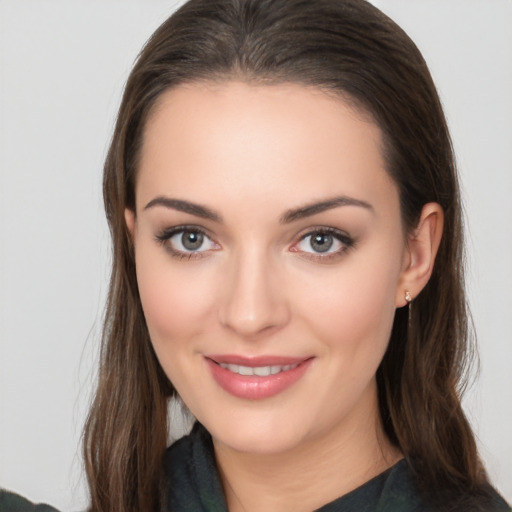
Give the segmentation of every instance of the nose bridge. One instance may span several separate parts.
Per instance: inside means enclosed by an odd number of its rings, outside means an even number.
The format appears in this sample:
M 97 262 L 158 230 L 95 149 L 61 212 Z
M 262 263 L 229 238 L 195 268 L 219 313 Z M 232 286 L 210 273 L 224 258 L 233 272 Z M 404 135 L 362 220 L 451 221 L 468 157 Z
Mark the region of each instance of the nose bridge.
M 288 318 L 288 309 L 283 290 L 279 289 L 278 269 L 269 252 L 253 243 L 235 251 L 230 259 L 223 304 L 220 305 L 220 317 L 221 323 L 243 336 L 248 337 L 276 328 L 285 324 Z

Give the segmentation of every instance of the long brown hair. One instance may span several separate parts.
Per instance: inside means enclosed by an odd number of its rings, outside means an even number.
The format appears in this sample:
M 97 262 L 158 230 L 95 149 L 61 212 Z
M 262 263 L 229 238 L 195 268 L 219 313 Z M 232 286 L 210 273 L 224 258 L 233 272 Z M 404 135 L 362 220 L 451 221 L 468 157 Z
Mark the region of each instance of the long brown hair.
M 124 208 L 135 209 L 135 179 L 144 126 L 155 102 L 165 90 L 186 82 L 234 79 L 267 84 L 290 82 L 316 87 L 337 94 L 374 118 L 384 135 L 387 169 L 399 189 L 404 229 L 414 229 L 424 203 L 438 202 L 446 215 L 444 233 L 431 280 L 410 307 L 397 310 L 388 350 L 377 373 L 381 419 L 389 439 L 404 452 L 422 493 L 433 502 L 456 505 L 464 497 L 477 505 L 489 484 L 477 453 L 474 437 L 460 405 L 460 387 L 470 352 L 471 333 L 464 290 L 461 206 L 452 146 L 440 101 L 427 67 L 415 44 L 396 24 L 365 0 L 191 0 L 176 12 L 153 34 L 141 53 L 128 80 L 104 169 L 104 202 L 113 242 L 113 265 L 105 319 L 97 393 L 85 427 L 84 450 L 92 510 L 119 512 L 157 510 L 161 504 L 161 462 L 168 431 L 166 405 L 175 391 L 161 369 L 152 348 L 138 294 L 132 245 L 124 220 Z

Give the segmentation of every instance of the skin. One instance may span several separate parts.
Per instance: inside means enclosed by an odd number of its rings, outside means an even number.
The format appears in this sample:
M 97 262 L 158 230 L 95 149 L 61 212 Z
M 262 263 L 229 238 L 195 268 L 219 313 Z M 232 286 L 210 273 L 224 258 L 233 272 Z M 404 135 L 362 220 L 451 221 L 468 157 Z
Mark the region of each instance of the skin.
M 442 230 L 442 210 L 437 204 L 426 204 L 415 233 L 405 234 L 401 223 L 398 189 L 386 171 L 382 153 L 382 138 L 378 125 L 339 99 L 315 89 L 292 84 L 261 86 L 231 81 L 222 83 L 182 85 L 163 94 L 147 122 L 136 186 L 136 211 L 126 210 L 126 222 L 133 239 L 140 296 L 153 346 L 161 365 L 189 409 L 211 433 L 229 511 L 309 511 L 347 493 L 394 464 L 402 455 L 384 436 L 378 413 L 375 374 L 386 349 L 396 308 L 404 306 L 406 289 L 414 299 L 429 279 Z M 313 358 L 305 374 L 291 386 L 271 398 L 252 400 L 232 396 L 215 382 L 204 360 L 207 354 L 271 355 Z M 288 211 L 336 197 L 349 197 L 370 206 L 340 205 L 285 223 L 280 220 Z M 207 237 L 198 251 L 186 251 L 179 234 L 162 242 L 156 238 L 182 225 L 200 227 Z M 216 212 L 222 221 L 209 219 L 161 205 L 146 206 L 158 197 L 190 201 Z M 311 236 L 328 227 L 344 235 L 325 254 L 314 250 Z

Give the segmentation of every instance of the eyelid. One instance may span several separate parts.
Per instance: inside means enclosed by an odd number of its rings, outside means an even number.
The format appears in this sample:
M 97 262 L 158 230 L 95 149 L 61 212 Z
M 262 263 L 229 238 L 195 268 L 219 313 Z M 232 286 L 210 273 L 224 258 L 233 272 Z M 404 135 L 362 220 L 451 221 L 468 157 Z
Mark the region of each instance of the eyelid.
M 356 243 L 355 239 L 345 231 L 336 228 L 325 226 L 317 226 L 309 228 L 298 235 L 298 240 L 294 242 L 290 248 L 291 253 L 292 252 L 300 253 L 301 257 L 312 260 L 327 262 L 341 257 L 349 250 L 353 248 Z M 316 252 L 302 251 L 297 248 L 297 245 L 308 237 L 319 233 L 332 236 L 342 244 L 341 248 L 333 252 L 324 252 L 326 253 Z
M 295 236 L 295 240 L 289 249 L 292 252 L 300 253 L 301 256 L 307 259 L 325 262 L 341 257 L 346 252 L 352 248 L 356 244 L 356 240 L 345 231 L 328 226 L 314 226 L 308 228 L 301 233 Z M 155 240 L 160 244 L 174 257 L 180 259 L 186 259 L 201 258 L 207 256 L 211 251 L 215 251 L 221 248 L 220 244 L 210 235 L 209 230 L 197 225 L 186 224 L 163 229 L 155 236 Z M 209 240 L 215 247 L 205 250 L 191 251 L 182 251 L 172 246 L 168 241 L 175 235 L 187 231 L 201 234 Z M 297 248 L 298 244 L 308 237 L 320 233 L 332 236 L 343 246 L 336 251 L 324 253 L 304 251 Z
M 165 248 L 169 252 L 171 256 L 180 259 L 191 259 L 204 257 L 213 250 L 217 250 L 221 247 L 213 238 L 206 229 L 201 226 L 187 224 L 189 225 L 181 225 L 163 229 L 155 236 L 155 240 Z M 200 234 L 209 240 L 216 247 L 212 249 L 194 251 L 182 251 L 174 247 L 169 243 L 171 238 L 180 233 L 184 233 L 185 232 L 191 232 Z

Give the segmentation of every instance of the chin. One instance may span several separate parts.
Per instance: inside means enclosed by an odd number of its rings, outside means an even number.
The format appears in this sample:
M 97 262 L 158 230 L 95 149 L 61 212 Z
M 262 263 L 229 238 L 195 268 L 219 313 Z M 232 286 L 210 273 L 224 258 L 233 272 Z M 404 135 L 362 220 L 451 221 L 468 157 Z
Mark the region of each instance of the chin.
M 206 421 L 202 423 L 212 436 L 214 441 L 239 452 L 263 455 L 271 455 L 289 451 L 302 444 L 308 436 L 308 431 L 304 427 L 305 422 L 284 420 L 280 418 L 271 417 L 255 418 L 250 416 L 244 419 L 240 418 L 234 418 L 230 415 L 226 415 L 226 421 L 221 423 L 217 421 L 211 422 Z M 298 430 L 296 425 L 302 425 L 302 429 Z

